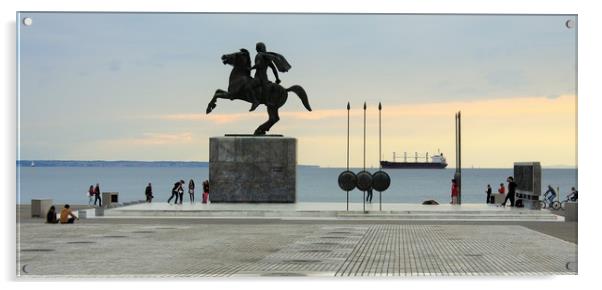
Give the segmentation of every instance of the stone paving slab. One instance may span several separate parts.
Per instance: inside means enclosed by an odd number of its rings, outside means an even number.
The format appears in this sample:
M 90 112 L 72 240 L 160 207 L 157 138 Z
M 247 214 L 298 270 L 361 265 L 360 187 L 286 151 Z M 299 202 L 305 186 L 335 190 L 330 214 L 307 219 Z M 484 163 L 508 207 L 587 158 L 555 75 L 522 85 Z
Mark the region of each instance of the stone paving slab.
M 414 225 L 392 224 L 359 225 L 337 224 L 328 225 L 298 224 L 247 224 L 239 225 L 199 224 L 189 222 L 181 225 L 117 224 L 86 224 L 64 225 L 21 224 L 17 255 L 17 273 L 22 277 L 139 277 L 176 278 L 180 277 L 325 276 L 442 276 L 464 275 L 552 275 L 577 273 L 577 245 L 519 226 L 471 225 Z

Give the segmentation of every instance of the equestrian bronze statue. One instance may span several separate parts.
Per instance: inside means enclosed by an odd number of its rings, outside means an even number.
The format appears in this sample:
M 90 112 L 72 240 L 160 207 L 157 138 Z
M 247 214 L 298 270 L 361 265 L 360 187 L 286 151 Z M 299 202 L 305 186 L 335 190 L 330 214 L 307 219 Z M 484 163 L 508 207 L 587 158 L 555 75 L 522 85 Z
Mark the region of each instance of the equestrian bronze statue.
M 260 42 L 256 45 L 257 53 L 255 60 L 255 65 L 251 66 L 251 60 L 249 52 L 245 49 L 240 49 L 239 52 L 223 55 L 221 58 L 223 63 L 233 66 L 229 79 L 228 91 L 218 89 L 209 103 L 206 110 L 207 115 L 215 109 L 217 99 L 243 100 L 251 103 L 251 107 L 250 111 L 254 111 L 260 104 L 266 105 L 269 118 L 266 122 L 262 124 L 255 130 L 254 135 L 265 135 L 275 123 L 279 121 L 278 109 L 286 103 L 288 96 L 288 92 L 293 92 L 300 98 L 303 105 L 308 111 L 312 111 L 305 91 L 300 85 L 294 85 L 288 88 L 280 86 L 281 82 L 278 75 L 278 71 L 283 72 L 287 72 L 291 67 L 290 65 L 282 55 L 272 52 L 267 52 L 264 44 Z M 276 82 L 270 82 L 266 74 L 269 67 L 275 76 Z M 255 70 L 255 74 L 253 78 L 251 76 L 251 70 Z

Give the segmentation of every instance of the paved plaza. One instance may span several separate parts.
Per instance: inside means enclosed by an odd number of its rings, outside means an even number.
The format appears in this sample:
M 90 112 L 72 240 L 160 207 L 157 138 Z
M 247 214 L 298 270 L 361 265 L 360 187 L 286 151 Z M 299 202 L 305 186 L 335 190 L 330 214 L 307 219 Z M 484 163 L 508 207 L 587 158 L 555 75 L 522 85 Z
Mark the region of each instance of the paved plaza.
M 46 225 L 35 219 L 19 223 L 17 255 L 17 272 L 22 277 L 243 277 L 274 276 L 321 276 L 338 277 L 489 275 L 549 275 L 577 273 L 577 245 L 573 243 L 518 225 L 464 224 L 419 224 L 339 223 L 323 221 L 319 223 L 251 222 L 214 223 L 201 220 L 187 219 L 165 221 L 149 220 L 137 221 L 100 219 L 87 221 L 73 225 Z

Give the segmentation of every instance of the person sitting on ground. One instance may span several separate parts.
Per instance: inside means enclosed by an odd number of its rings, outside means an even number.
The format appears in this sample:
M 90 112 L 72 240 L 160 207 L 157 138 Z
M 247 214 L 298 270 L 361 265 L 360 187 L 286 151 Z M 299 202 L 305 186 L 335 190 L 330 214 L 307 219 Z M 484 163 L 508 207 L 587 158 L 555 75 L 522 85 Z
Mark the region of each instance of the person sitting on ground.
M 60 223 L 63 224 L 73 224 L 75 219 L 79 220 L 79 218 L 73 214 L 70 208 L 70 205 L 68 204 L 67 203 L 61 211 L 60 216 Z
M 576 187 L 573 187 L 571 188 L 571 192 L 568 196 L 567 194 L 567 198 L 571 201 L 576 202 L 578 199 L 578 191 L 574 188 Z
M 55 206 L 51 206 L 46 216 L 46 223 L 53 224 L 55 224 L 59 222 L 57 218 L 56 209 L 55 211 Z
M 544 198 L 548 199 L 548 203 L 551 204 L 552 204 L 557 195 L 556 191 L 555 191 L 551 185 L 548 185 L 548 189 L 544 194 Z M 549 196 L 546 195 L 550 194 L 549 195 Z

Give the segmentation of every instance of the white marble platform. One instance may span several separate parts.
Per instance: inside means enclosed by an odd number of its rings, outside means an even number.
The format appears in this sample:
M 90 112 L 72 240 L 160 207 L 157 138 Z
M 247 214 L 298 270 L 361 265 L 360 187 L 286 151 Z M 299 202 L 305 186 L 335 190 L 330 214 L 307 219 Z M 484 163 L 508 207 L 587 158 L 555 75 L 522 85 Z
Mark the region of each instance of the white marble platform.
M 106 210 L 103 218 L 119 217 L 140 218 L 150 217 L 157 218 L 183 217 L 192 218 L 255 218 L 318 219 L 345 219 L 420 220 L 453 220 L 490 221 L 494 220 L 529 221 L 564 221 L 563 217 L 555 215 L 547 210 L 535 210 L 497 206 L 484 204 L 472 204 L 452 205 L 448 204 L 436 205 L 429 205 L 394 203 L 384 203 L 380 212 L 378 203 L 366 204 L 366 212 L 364 212 L 362 203 L 350 203 L 348 212 L 345 203 L 317 203 L 301 202 L 292 204 L 266 203 L 225 203 L 205 204 L 199 203 L 178 205 L 163 203 L 145 203 L 132 205 Z

